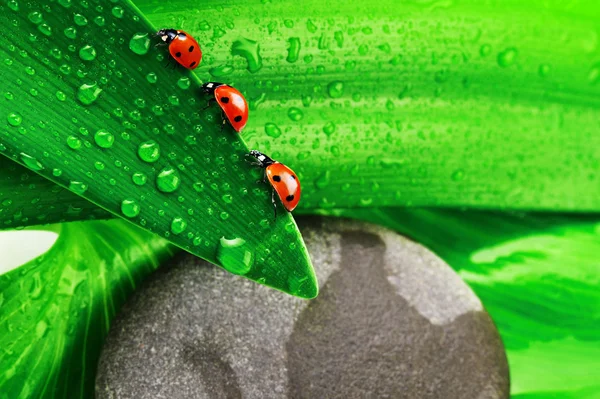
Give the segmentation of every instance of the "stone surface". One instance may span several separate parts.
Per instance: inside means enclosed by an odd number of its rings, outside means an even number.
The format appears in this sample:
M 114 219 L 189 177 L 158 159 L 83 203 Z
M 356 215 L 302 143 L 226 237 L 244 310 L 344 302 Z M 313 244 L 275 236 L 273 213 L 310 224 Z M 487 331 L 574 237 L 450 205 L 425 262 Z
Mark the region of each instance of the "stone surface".
M 310 301 L 301 300 L 256 284 L 186 255 L 181 256 L 157 272 L 128 303 L 112 327 L 101 358 L 97 380 L 97 398 L 106 398 L 404 398 L 485 399 L 508 398 L 508 370 L 504 351 L 496 329 L 477 298 L 450 267 L 425 248 L 392 232 L 375 226 L 336 219 L 309 218 L 298 221 L 321 283 L 321 293 L 317 299 Z

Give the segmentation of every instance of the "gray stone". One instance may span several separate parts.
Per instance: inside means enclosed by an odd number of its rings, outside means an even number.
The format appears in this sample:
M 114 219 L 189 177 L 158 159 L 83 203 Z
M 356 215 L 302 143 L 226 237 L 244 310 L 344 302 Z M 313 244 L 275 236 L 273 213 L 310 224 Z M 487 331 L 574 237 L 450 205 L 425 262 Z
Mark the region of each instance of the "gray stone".
M 112 327 L 101 357 L 96 388 L 97 398 L 403 398 L 486 399 L 509 398 L 508 369 L 504 349 L 494 325 L 476 297 L 449 266 L 425 248 L 390 231 L 371 225 L 335 219 L 305 218 L 298 221 L 321 283 L 320 296 L 312 301 L 301 300 L 256 284 L 187 255 L 182 255 L 156 273 L 129 301 Z

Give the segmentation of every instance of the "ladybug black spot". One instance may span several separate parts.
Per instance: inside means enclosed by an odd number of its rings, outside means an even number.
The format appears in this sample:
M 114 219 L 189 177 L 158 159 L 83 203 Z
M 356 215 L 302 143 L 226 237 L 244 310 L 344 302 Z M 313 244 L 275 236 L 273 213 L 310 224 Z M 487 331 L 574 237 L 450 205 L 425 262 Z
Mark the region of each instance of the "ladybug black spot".
M 190 65 L 189 67 L 191 68 L 192 67 L 196 64 L 196 61 L 193 61 Z
M 195 47 L 193 45 L 191 46 L 190 46 L 188 50 L 189 52 L 193 52 L 193 51 Z
M 180 58 L 182 54 L 181 53 L 181 52 L 178 52 L 174 55 L 179 58 L 179 56 Z
M 280 176 L 279 175 L 275 175 L 272 177 L 273 181 L 278 182 L 282 181 L 281 180 Z
M 294 195 L 289 195 L 286 197 L 286 201 L 290 202 L 294 200 Z
M 297 179 L 295 175 L 291 175 L 291 177 L 294 181 L 295 180 Z
M 227 103 L 229 102 L 229 98 L 227 97 L 221 97 L 221 102 L 226 104 Z
M 239 115 L 235 117 L 234 120 L 236 122 L 240 122 L 242 119 L 243 118 Z

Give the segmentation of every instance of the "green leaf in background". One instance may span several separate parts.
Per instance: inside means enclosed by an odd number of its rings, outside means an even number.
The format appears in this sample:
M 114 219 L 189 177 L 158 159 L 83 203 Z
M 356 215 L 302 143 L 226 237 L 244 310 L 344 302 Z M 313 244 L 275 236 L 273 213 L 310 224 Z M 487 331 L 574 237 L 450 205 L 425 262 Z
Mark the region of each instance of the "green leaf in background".
M 202 111 L 208 98 L 199 91 L 199 79 L 181 68 L 166 69 L 168 52 L 152 45 L 155 31 L 130 3 L 101 1 L 79 2 L 61 1 L 57 2 L 8 0 L 0 5 L 0 24 L 9 28 L 0 33 L 0 57 L 5 63 L 2 72 L 4 97 L 2 108 L 5 112 L 0 137 L 0 153 L 107 210 L 167 239 L 194 254 L 258 282 L 304 298 L 316 297 L 317 285 L 311 263 L 293 219 L 285 211 L 274 219 L 269 187 L 256 182 L 262 173 L 249 165 L 244 156 L 248 150 L 230 126 L 221 132 L 220 108 Z M 18 198 L 6 197 L 3 201 L 17 202 Z M 65 209 L 51 211 L 63 217 Z
M 496 323 L 506 347 L 511 376 L 511 391 L 515 398 L 524 399 L 542 398 L 589 399 L 600 397 L 600 303 L 598 255 L 600 251 L 600 216 L 573 216 L 545 214 L 515 214 L 488 212 L 416 209 L 382 208 L 365 210 L 336 210 L 334 214 L 366 220 L 383 225 L 405 234 L 429 247 L 447 261 L 475 291 Z
M 0 276 L 0 399 L 29 398 L 92 398 L 97 361 L 111 321 L 123 303 L 143 278 L 156 269 L 160 263 L 172 256 L 176 249 L 165 240 L 122 221 L 71 223 L 53 227 L 59 234 L 57 241 L 47 253 L 17 269 Z

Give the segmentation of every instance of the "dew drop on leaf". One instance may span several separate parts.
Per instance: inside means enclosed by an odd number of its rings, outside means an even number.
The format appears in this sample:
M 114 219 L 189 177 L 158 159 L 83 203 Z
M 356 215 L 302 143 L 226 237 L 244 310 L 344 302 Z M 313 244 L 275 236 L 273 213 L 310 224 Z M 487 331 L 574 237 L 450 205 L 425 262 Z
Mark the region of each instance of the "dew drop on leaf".
M 82 143 L 80 139 L 75 136 L 71 135 L 72 136 L 67 137 L 67 145 L 72 149 L 78 149 L 81 147 Z
M 161 170 L 156 179 L 156 183 L 159 190 L 166 193 L 174 192 L 179 186 L 181 182 L 179 174 L 176 169 L 170 167 L 166 167 Z
M 178 80 L 177 84 L 181 89 L 185 90 L 189 88 L 191 84 L 190 79 L 187 77 L 182 77 Z
M 151 163 L 156 162 L 160 157 L 160 147 L 158 143 L 152 140 L 150 140 L 140 144 L 138 148 L 138 154 L 141 159 L 146 162 Z
M 86 17 L 81 14 L 77 13 L 74 16 L 74 20 L 75 24 L 79 26 L 83 26 L 87 25 L 88 22 Z
M 112 15 L 117 18 L 121 18 L 124 16 L 124 12 L 123 8 L 119 6 L 116 6 L 112 8 Z
M 87 61 L 91 61 L 95 59 L 97 54 L 95 48 L 89 45 L 84 45 L 79 51 L 79 56 L 82 60 Z
M 78 181 L 70 181 L 69 185 L 69 189 L 74 192 L 78 194 L 82 194 L 86 192 L 88 188 L 88 185 L 82 182 Z
M 298 121 L 302 119 L 304 115 L 303 114 L 303 113 L 299 108 L 293 107 L 288 110 L 288 117 L 293 121 Z
M 291 63 L 293 63 L 297 61 L 299 57 L 299 53 L 301 48 L 301 43 L 299 38 L 297 37 L 292 37 L 288 39 L 288 54 L 286 60 Z
M 221 265 L 228 271 L 234 274 L 243 275 L 248 273 L 251 269 L 254 262 L 254 255 L 244 239 L 240 238 L 227 239 L 223 236 L 219 242 L 216 256 Z
M 16 113 L 12 112 L 14 113 L 9 113 L 7 116 L 7 120 L 10 125 L 13 126 L 17 127 L 17 126 L 21 125 L 22 121 L 22 117 L 20 114 Z
M 124 200 L 123 200 L 121 204 L 121 210 L 122 214 L 129 218 L 132 218 L 138 216 L 140 212 L 140 205 L 133 199 L 129 198 Z
M 102 90 L 95 82 L 90 84 L 87 83 L 83 84 L 78 88 L 77 97 L 80 102 L 85 105 L 89 105 L 95 102 L 98 98 Z
M 171 227 L 171 232 L 176 235 L 181 234 L 187 227 L 187 222 L 183 219 L 179 217 L 177 217 L 172 220 Z
M 147 178 L 146 175 L 140 172 L 137 172 L 132 175 L 132 180 L 134 183 L 135 184 L 139 186 L 143 186 L 147 182 Z
M 41 23 L 43 20 L 43 16 L 40 12 L 36 11 L 35 11 L 28 14 L 28 18 L 32 23 L 37 24 Z
M 331 98 L 338 98 L 342 97 L 344 90 L 344 86 L 343 82 L 339 81 L 334 81 L 328 84 L 328 93 Z
M 516 60 L 518 53 L 516 49 L 514 48 L 507 48 L 507 49 L 499 53 L 497 59 L 498 65 L 502 67 L 508 67 L 514 64 Z
M 134 34 L 129 43 L 129 48 L 132 52 L 136 54 L 141 55 L 147 54 L 150 48 L 151 41 L 147 33 L 143 33 L 137 32 L 139 33 Z
M 282 133 L 280 129 L 276 124 L 272 123 L 266 123 L 265 126 L 265 133 L 270 137 L 276 138 L 280 137 Z
M 252 73 L 259 71 L 262 67 L 262 58 L 260 54 L 260 48 L 258 42 L 249 39 L 243 38 L 232 43 L 231 53 L 233 56 L 237 55 L 241 56 L 246 59 L 248 64 L 247 69 Z
M 36 158 L 29 155 L 25 153 L 21 152 L 20 154 L 20 158 L 23 163 L 29 168 L 33 170 L 38 171 L 44 169 L 44 167 Z
M 94 136 L 94 140 L 99 147 L 104 148 L 108 148 L 112 147 L 113 144 L 115 139 L 113 134 L 105 130 L 101 129 L 96 132 Z

